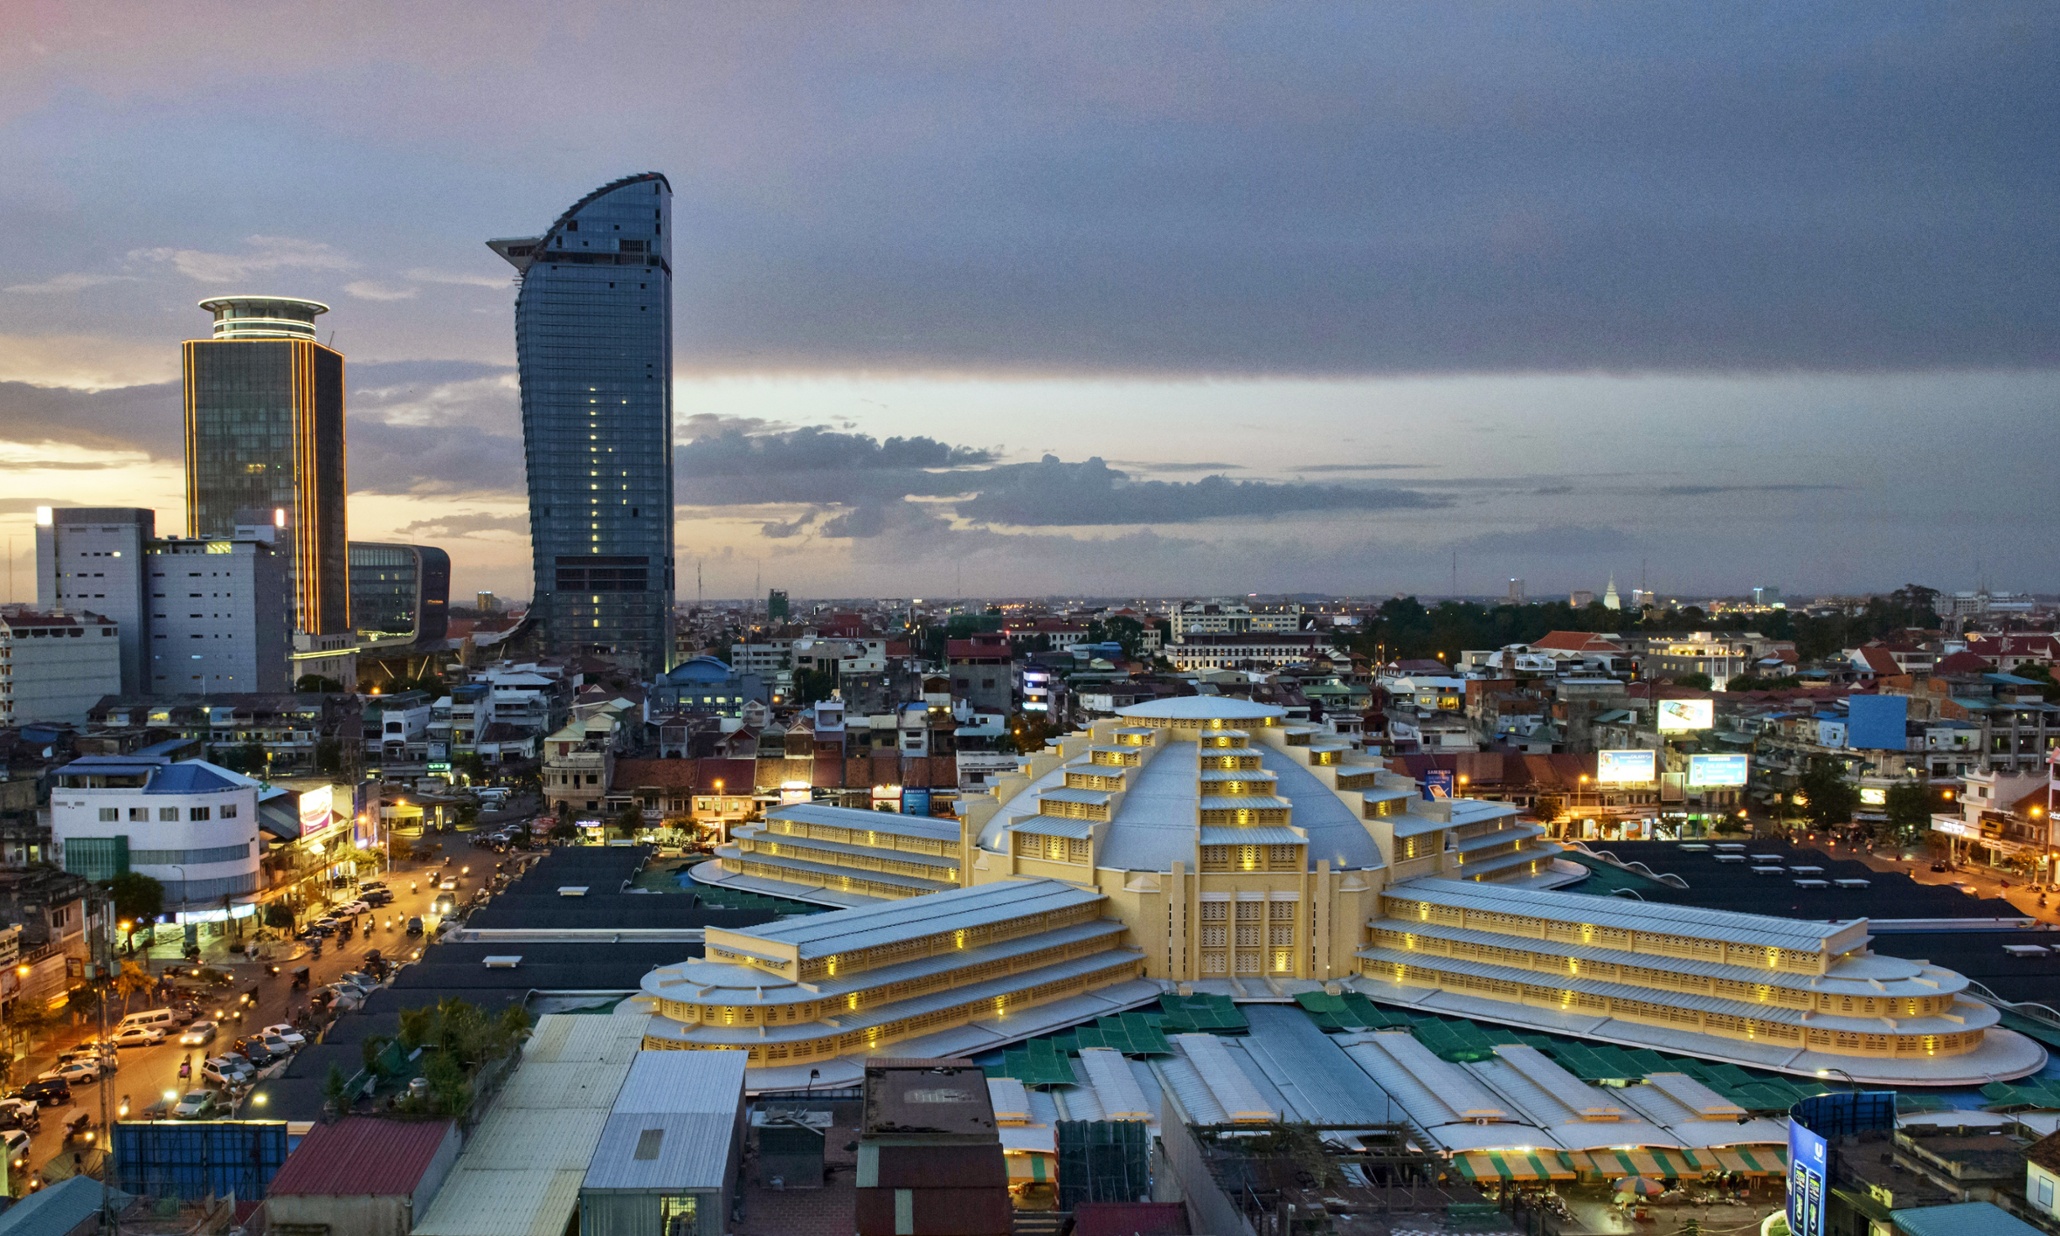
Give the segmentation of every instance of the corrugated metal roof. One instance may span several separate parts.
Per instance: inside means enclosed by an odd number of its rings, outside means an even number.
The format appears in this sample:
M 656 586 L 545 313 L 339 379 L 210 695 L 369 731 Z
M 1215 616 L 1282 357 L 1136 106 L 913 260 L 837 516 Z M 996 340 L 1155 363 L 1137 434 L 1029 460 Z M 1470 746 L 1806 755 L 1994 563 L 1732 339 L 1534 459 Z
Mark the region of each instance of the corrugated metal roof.
M 562 1236 L 576 1211 L 578 1191 L 624 1079 L 638 1055 L 650 1014 L 621 1012 L 611 1015 L 545 1015 L 525 1047 L 523 1061 L 497 1096 L 426 1214 L 415 1223 L 414 1236 Z
M 772 809 L 766 812 L 766 819 L 787 821 L 954 842 L 959 839 L 959 826 L 955 820 L 939 819 L 817 804 L 796 804 Z
M 1292 1006 L 1257 1004 L 1243 1007 L 1252 1029 L 1240 1042 L 1247 1058 L 1259 1069 L 1305 1122 L 1337 1125 L 1362 1120 L 1372 1124 L 1398 1119 L 1402 1114 L 1387 1094 L 1348 1058 L 1341 1049 L 1300 1010 Z
M 1299 832 L 1287 826 L 1266 826 L 1244 827 L 1211 825 L 1200 828 L 1200 843 L 1204 845 L 1304 845 L 1307 839 Z
M 717 1050 L 689 1052 L 639 1052 L 612 1107 L 613 1113 L 719 1114 L 733 1119 L 742 1102 L 747 1061 L 746 1052 Z
M 1285 708 L 1261 704 L 1238 698 L 1211 696 L 1177 696 L 1142 702 L 1116 709 L 1115 714 L 1120 717 L 1156 720 L 1247 720 L 1285 717 Z
M 1098 1119 L 1152 1121 L 1156 1115 L 1131 1072 L 1127 1060 L 1120 1052 L 1106 1048 L 1087 1048 L 1079 1052 L 1079 1059 L 1087 1075 L 1101 1113 Z
M 70 1236 L 89 1218 L 100 1210 L 103 1202 L 102 1181 L 88 1176 L 73 1176 L 38 1192 L 32 1193 L 12 1203 L 0 1218 L 0 1231 L 10 1236 Z M 127 1205 L 131 1195 L 109 1188 L 108 1196 L 118 1207 Z
M 1094 821 L 1050 816 L 1039 814 L 1019 819 L 1008 826 L 1010 831 L 1043 836 L 1053 836 L 1071 839 L 1084 839 L 1091 836 L 1094 826 Z
M 268 1188 L 268 1195 L 344 1196 L 349 1195 L 410 1196 L 454 1127 L 450 1121 L 399 1121 L 352 1115 L 332 1124 L 316 1124 L 288 1157 Z
M 581 1186 L 583 1191 L 608 1190 L 667 1191 L 720 1189 L 724 1183 L 736 1133 L 736 1116 L 713 1113 L 618 1112 L 609 1116 L 596 1145 Z M 667 1055 L 703 1055 L 712 1053 L 688 1052 L 684 1053 L 645 1053 Z
M 1282 1114 L 1276 1105 L 1269 1102 L 1230 1054 L 1230 1049 L 1222 1039 L 1210 1034 L 1185 1034 L 1172 1036 L 1172 1044 L 1192 1065 L 1231 1122 L 1271 1122 L 1281 1120 Z

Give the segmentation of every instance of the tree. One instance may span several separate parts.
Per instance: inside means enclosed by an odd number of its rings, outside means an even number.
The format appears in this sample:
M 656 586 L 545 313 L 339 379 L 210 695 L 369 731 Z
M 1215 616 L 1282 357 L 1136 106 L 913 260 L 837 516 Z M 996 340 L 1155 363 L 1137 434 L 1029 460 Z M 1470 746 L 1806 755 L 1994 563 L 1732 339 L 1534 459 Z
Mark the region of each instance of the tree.
M 475 752 L 462 752 L 452 757 L 451 761 L 452 771 L 463 777 L 469 782 L 478 783 L 487 781 L 489 774 L 489 770 L 484 758 Z
M 833 669 L 801 669 L 794 672 L 794 699 L 797 704 L 806 705 L 832 698 L 839 685 L 838 673 Z
M 1005 750 L 1019 754 L 1033 754 L 1043 750 L 1048 740 L 1050 727 L 1047 717 L 1019 713 L 1009 718 L 1005 731 L 1000 741 Z
M 115 994 L 122 996 L 124 1016 L 128 1013 L 131 999 L 134 995 L 146 992 L 156 985 L 156 980 L 150 973 L 146 965 L 133 959 L 125 959 L 120 964 L 112 984 Z
M 295 685 L 296 692 L 333 694 L 342 693 L 344 689 L 341 683 L 335 679 L 315 674 L 306 674 L 297 679 Z
M 1675 685 L 1686 688 L 1705 691 L 1713 690 L 1713 680 L 1709 674 L 1701 672 L 1696 672 L 1678 676 L 1673 679 Z
M 332 1063 L 324 1079 L 322 1088 L 325 1099 L 338 1118 L 347 1113 L 349 1108 L 350 1092 L 349 1081 L 338 1064 Z
M 154 922 L 164 911 L 164 888 L 160 880 L 135 872 L 124 872 L 107 881 L 107 886 L 112 894 L 118 918 L 128 923 L 127 942 L 129 950 L 133 951 L 133 937 L 137 926 Z
M 1858 790 L 1846 777 L 1840 763 L 1831 757 L 1818 756 L 1811 759 L 1798 784 L 1798 804 L 1814 828 L 1829 829 L 1849 824 L 1858 803 Z
M 1888 789 L 1885 802 L 1887 821 L 1900 840 L 1913 840 L 1929 828 L 1933 802 L 1933 792 L 1927 780 L 1911 779 L 1899 782 Z
M 284 903 L 275 901 L 266 905 L 263 914 L 263 919 L 266 926 L 281 930 L 290 930 L 294 928 L 296 920 L 292 909 Z
M 633 803 L 624 808 L 610 823 L 610 831 L 620 837 L 633 839 L 644 826 L 643 814 L 639 806 Z
M 334 773 L 342 769 L 342 744 L 334 737 L 324 737 L 317 741 L 314 758 L 317 772 Z
M 571 840 L 577 837 L 578 831 L 574 823 L 572 810 L 568 802 L 561 801 L 556 805 L 555 822 L 550 834 L 555 840 Z
M 456 827 L 461 830 L 469 830 L 477 824 L 480 813 L 478 802 L 467 801 L 459 803 L 454 812 L 454 822 Z

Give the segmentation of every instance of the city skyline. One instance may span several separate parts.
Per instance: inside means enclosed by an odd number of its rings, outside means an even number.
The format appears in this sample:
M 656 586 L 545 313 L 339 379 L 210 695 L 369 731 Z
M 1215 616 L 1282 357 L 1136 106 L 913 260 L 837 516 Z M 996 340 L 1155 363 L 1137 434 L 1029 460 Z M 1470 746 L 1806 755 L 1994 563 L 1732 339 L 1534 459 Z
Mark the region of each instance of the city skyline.
M 701 6 L 646 22 L 634 49 L 586 46 L 545 10 L 524 21 L 461 6 L 339 33 L 242 13 L 212 32 L 143 10 L 120 24 L 33 16 L 0 88 L 0 149 L 22 173 L 0 189 L 21 243 L 0 274 L 0 531 L 14 541 L 15 596 L 26 597 L 35 505 L 148 505 L 179 527 L 177 345 L 199 296 L 258 292 L 328 300 L 350 360 L 352 531 L 363 539 L 437 544 L 453 553 L 454 590 L 530 591 L 510 273 L 477 243 L 634 168 L 665 170 L 682 198 L 673 370 L 679 595 L 747 596 L 759 581 L 807 595 L 1451 591 L 1493 596 L 1513 574 L 1537 596 L 1638 575 L 1667 592 L 1855 592 L 1918 583 L 2051 591 L 2058 564 L 2032 495 L 2050 488 L 2033 450 L 2060 399 L 2053 331 L 2054 94 L 2044 87 L 2060 24 L 2040 6 L 1975 11 L 1879 6 L 1648 13 L 1629 23 L 1567 11 L 1294 9 L 991 15 L 927 24 L 894 10 L 847 15 L 830 30 L 797 15 Z M 247 80 L 271 86 L 275 107 L 222 112 L 219 92 Z

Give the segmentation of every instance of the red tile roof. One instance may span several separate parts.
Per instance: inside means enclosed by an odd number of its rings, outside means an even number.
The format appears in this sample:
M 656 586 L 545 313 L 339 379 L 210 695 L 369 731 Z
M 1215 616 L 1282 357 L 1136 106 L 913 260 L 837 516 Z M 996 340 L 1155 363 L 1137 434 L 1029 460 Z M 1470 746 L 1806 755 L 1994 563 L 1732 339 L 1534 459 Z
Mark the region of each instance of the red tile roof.
M 1945 674 L 1975 674 L 1988 672 L 1993 666 L 1981 656 L 1969 651 L 1959 651 L 1942 658 L 1933 667 L 1934 673 Z
M 450 1121 L 404 1121 L 352 1115 L 332 1124 L 316 1124 L 278 1171 L 268 1188 L 268 1195 L 343 1196 L 400 1196 L 413 1194 L 453 1127 Z
M 1606 654 L 1621 653 L 1625 650 L 1615 636 L 1597 633 L 1574 631 L 1553 631 L 1531 642 L 1530 647 L 1535 650 Z

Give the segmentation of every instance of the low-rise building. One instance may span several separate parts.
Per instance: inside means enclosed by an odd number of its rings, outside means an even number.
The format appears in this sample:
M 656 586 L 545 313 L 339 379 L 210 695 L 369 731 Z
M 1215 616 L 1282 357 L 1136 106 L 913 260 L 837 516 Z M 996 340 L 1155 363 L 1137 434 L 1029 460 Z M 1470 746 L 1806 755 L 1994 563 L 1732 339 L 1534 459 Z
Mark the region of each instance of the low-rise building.
M 231 907 L 248 906 L 259 887 L 260 859 L 257 782 L 206 761 L 140 756 L 84 756 L 57 770 L 51 803 L 53 844 L 63 869 L 96 883 L 133 870 L 164 884 L 166 909 L 191 922 L 195 918 L 242 917 Z

